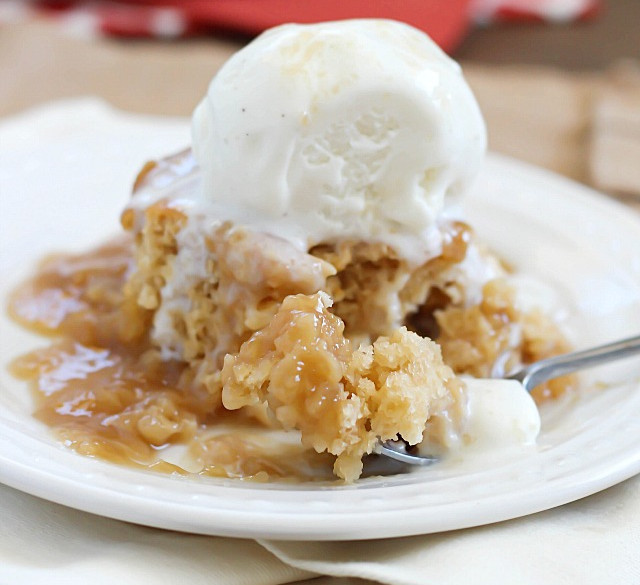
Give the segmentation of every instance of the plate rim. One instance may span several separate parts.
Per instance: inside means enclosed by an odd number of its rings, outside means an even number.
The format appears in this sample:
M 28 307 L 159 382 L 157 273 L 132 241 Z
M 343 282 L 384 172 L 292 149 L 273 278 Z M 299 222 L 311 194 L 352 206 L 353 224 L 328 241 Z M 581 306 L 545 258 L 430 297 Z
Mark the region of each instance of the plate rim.
M 8 425 L 0 404 L 0 482 L 32 495 L 94 514 L 160 528 L 203 534 L 249 538 L 316 540 L 349 540 L 372 539 L 425 534 L 482 525 L 511 519 L 559 506 L 595 493 L 640 473 L 640 447 L 595 477 L 568 484 L 556 491 L 544 490 L 535 498 L 504 506 L 504 493 L 483 500 L 480 507 L 473 501 L 448 505 L 458 510 L 445 510 L 449 515 L 430 525 L 428 510 L 421 509 L 400 522 L 385 522 L 390 514 L 397 520 L 398 509 L 375 511 L 378 528 L 372 532 L 370 525 L 361 525 L 364 516 L 372 517 L 370 510 L 356 509 L 351 513 L 333 513 L 323 508 L 307 513 L 248 509 L 202 508 L 183 502 L 172 502 L 171 514 L 166 508 L 167 502 L 90 484 L 84 484 L 84 493 L 77 497 L 72 489 L 83 483 L 76 479 L 49 473 L 8 456 L 2 446 L 21 433 Z M 490 153 L 487 158 L 487 173 L 499 169 L 556 186 L 564 198 L 587 201 L 607 216 L 614 216 L 616 221 L 638 230 L 640 242 L 640 217 L 627 207 L 586 186 L 542 168 L 502 155 Z M 94 466 L 108 475 L 109 469 L 121 467 L 106 462 L 91 460 L 52 443 L 50 447 L 74 459 L 87 473 L 95 473 Z M 255 492 L 257 501 L 265 500 L 268 490 L 242 487 L 243 493 Z M 364 501 L 374 501 L 378 494 L 372 492 L 390 489 L 382 486 L 372 487 Z M 237 486 L 223 486 L 215 488 L 222 498 L 225 489 L 237 493 Z M 188 520 L 180 516 L 185 510 L 197 512 L 194 519 Z M 125 470 L 137 477 L 141 474 L 148 476 L 148 471 Z M 282 524 L 276 522 L 284 518 L 295 519 Z M 292 490 L 298 493 L 309 493 L 315 490 Z M 332 491 L 351 492 L 359 488 Z M 237 500 L 240 508 L 247 500 Z M 110 502 L 112 507 L 107 510 L 105 502 Z

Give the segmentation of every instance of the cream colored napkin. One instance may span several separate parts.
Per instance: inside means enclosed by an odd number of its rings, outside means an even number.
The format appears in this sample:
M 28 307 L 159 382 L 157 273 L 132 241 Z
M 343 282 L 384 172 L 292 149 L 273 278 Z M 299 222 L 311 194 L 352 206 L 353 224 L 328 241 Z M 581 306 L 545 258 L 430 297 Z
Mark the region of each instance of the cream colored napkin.
M 395 585 L 467 585 L 471 583 L 490 583 L 494 585 L 595 585 L 640 583 L 640 476 L 603 492 L 555 510 L 490 526 L 440 534 L 388 540 L 322 543 L 255 541 L 190 535 L 147 528 L 99 517 L 41 500 L 0 485 L 0 584 L 69 585 L 90 583 L 94 585 L 184 584 L 249 585 L 271 585 L 303 581 L 309 585 L 345 585 L 343 580 L 308 580 L 313 573 L 343 577 L 357 577 Z
M 311 574 L 282 562 L 254 541 L 183 534 L 142 527 L 95 516 L 42 500 L 0 485 L 0 584 L 5 585 L 143 585 L 147 584 L 160 585 L 273 585 L 298 581 Z
M 298 568 L 328 575 L 360 577 L 394 585 L 464 585 L 473 584 L 512 585 L 579 585 L 640 584 L 640 477 L 636 477 L 606 491 L 562 507 L 519 519 L 488 526 L 440 534 L 374 541 L 315 543 L 261 541 L 262 545 L 284 562 Z

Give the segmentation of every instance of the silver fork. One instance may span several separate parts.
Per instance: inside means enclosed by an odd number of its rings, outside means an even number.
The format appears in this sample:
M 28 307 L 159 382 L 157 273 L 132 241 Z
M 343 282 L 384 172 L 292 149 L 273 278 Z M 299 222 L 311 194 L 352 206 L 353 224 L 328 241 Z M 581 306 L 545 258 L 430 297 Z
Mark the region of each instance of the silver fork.
M 569 373 L 633 356 L 640 353 L 640 335 L 588 349 L 557 356 L 533 363 L 506 377 L 521 382 L 525 389 L 529 392 L 542 383 Z M 430 465 L 439 461 L 438 457 L 409 453 L 410 446 L 402 439 L 379 442 L 374 449 L 374 453 L 406 464 L 424 466 Z

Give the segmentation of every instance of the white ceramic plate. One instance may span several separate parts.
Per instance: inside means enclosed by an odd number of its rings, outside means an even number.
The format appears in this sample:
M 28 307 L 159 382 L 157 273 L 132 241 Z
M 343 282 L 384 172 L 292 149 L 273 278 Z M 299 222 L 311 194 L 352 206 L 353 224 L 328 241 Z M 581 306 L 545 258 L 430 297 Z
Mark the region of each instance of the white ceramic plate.
M 486 457 L 382 479 L 371 478 L 347 487 L 256 485 L 227 480 L 179 478 L 132 470 L 85 458 L 58 445 L 45 428 L 30 417 L 31 403 L 26 387 L 8 376 L 5 365 L 11 358 L 45 341 L 16 327 L 3 316 L 0 352 L 0 481 L 34 495 L 97 514 L 163 528 L 215 535 L 297 539 L 332 539 L 381 538 L 449 530 L 499 521 L 541 511 L 592 494 L 640 472 L 640 360 L 634 359 L 614 367 L 609 366 L 584 379 L 585 390 L 580 397 L 543 409 L 543 428 L 537 448 L 514 456 Z M 134 174 L 145 159 L 182 148 L 188 141 L 186 122 L 127 116 L 109 110 L 99 103 L 87 100 L 62 103 L 0 125 L 0 263 L 3 296 L 32 266 L 35 259 L 47 251 L 85 248 L 114 232 Z M 579 347 L 604 342 L 640 332 L 640 218 L 585 188 L 551 174 L 502 157 L 490 156 L 477 188 L 467 201 L 467 217 L 480 233 L 505 259 L 557 289 L 568 310 L 566 317 Z M 607 389 L 592 389 L 596 382 L 606 382 Z

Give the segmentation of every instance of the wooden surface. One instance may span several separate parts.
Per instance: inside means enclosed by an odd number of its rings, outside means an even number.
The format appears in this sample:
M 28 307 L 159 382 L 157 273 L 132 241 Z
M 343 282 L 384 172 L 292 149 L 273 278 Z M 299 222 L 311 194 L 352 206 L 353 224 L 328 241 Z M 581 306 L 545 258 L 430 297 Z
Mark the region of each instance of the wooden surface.
M 592 21 L 569 24 L 548 25 L 540 23 L 530 23 L 495 25 L 487 28 L 478 28 L 470 34 L 456 52 L 455 57 L 461 60 L 500 65 L 513 64 L 525 65 L 531 64 L 558 67 L 573 71 L 595 71 L 607 69 L 616 61 L 626 58 L 640 59 L 640 0 L 602 0 L 603 9 L 600 15 Z
M 463 67 L 487 120 L 490 148 L 547 168 L 600 189 L 621 194 L 630 204 L 639 205 L 640 183 L 638 176 L 640 153 L 640 70 L 637 63 L 610 62 L 605 69 L 586 72 L 521 63 L 525 56 L 512 50 L 512 64 L 479 63 L 485 36 L 491 34 L 496 43 L 508 41 L 498 30 L 474 32 L 459 54 L 464 58 Z M 204 93 L 213 74 L 228 57 L 243 44 L 237 39 L 215 38 L 181 42 L 131 41 L 80 38 L 69 34 L 48 21 L 33 20 L 0 29 L 0 116 L 15 114 L 27 108 L 53 100 L 84 95 L 100 96 L 121 109 L 141 113 L 188 116 Z M 538 34 L 557 34 L 561 29 L 537 25 Z M 636 31 L 631 44 L 638 41 L 640 34 Z M 520 26 L 511 29 L 516 39 Z

